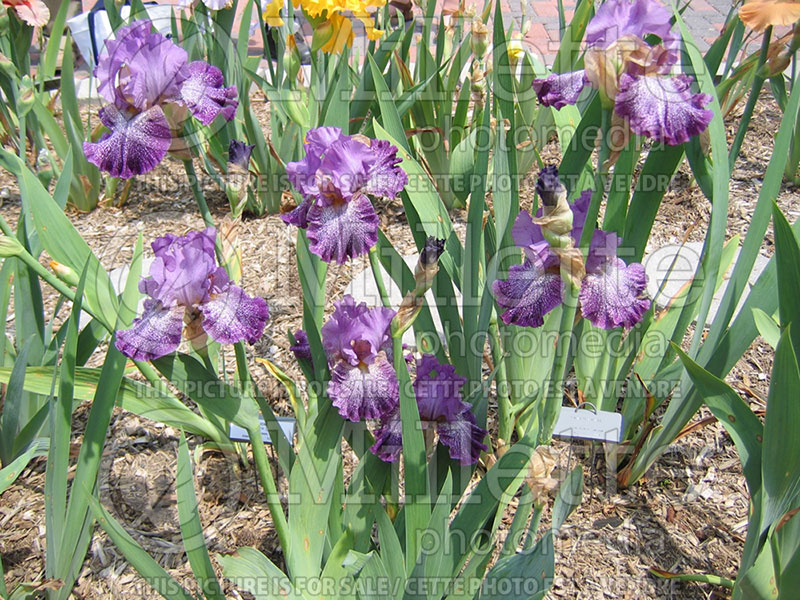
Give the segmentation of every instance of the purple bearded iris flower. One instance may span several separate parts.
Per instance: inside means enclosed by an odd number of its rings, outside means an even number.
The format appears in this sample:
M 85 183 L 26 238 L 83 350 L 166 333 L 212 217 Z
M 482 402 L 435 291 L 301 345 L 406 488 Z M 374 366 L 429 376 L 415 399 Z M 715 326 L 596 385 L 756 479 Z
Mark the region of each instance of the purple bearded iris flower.
M 514 244 L 523 249 L 525 257 L 523 264 L 510 267 L 507 280 L 495 280 L 491 287 L 499 305 L 504 311 L 500 316 L 506 324 L 534 327 L 543 325 L 544 316 L 562 303 L 565 284 L 561 275 L 560 261 L 544 237 L 540 226 L 535 224 L 527 211 L 520 211 L 512 229 Z M 644 296 L 647 280 L 643 265 L 636 263 L 628 265 L 616 255 L 620 239 L 616 234 L 595 230 L 585 264 L 586 274 L 581 281 L 579 297 L 583 317 L 599 328 L 633 327 L 650 307 L 650 300 Z M 576 248 L 580 242 L 592 194 L 591 190 L 586 190 L 572 203 L 573 227 L 570 233 Z M 541 209 L 536 215 L 541 216 Z
M 150 268 L 149 277 L 142 279 L 139 284 L 140 291 L 147 295 L 142 316 L 134 320 L 131 329 L 117 332 L 116 347 L 120 352 L 136 360 L 153 360 L 177 350 L 185 321 L 191 332 L 204 333 L 220 343 L 233 343 L 243 340 L 253 343 L 260 338 L 269 315 L 268 307 L 264 299 L 250 297 L 239 287 L 231 283 L 224 268 L 218 266 L 215 254 L 216 229 L 209 228 L 201 232 L 191 232 L 181 237 L 170 234 L 158 238 L 151 244 L 156 257 Z
M 335 303 L 335 310 L 329 321 L 321 328 L 322 342 L 331 366 L 331 379 L 328 386 L 328 395 L 343 417 L 354 422 L 381 417 L 391 412 L 399 405 L 399 384 L 390 359 L 392 348 L 390 324 L 396 313 L 392 310 L 384 307 L 370 308 L 364 303 L 357 304 L 350 295 Z
M 224 79 L 219 69 L 202 61 L 188 62 L 187 52 L 159 33 L 152 32 L 150 21 L 137 21 L 118 30 L 115 39 L 107 41 L 93 73 L 98 79 L 98 93 L 110 103 L 99 111 L 99 119 L 109 130 L 96 142 L 85 142 L 83 149 L 88 160 L 112 176 L 126 179 L 150 171 L 164 158 L 172 143 L 172 131 L 179 127 L 180 122 L 171 123 L 169 119 L 178 117 L 182 111 L 175 108 L 183 107 L 204 125 L 209 125 L 220 113 L 227 121 L 233 119 L 238 104 L 236 87 L 223 87 Z
M 347 136 L 337 127 L 321 127 L 308 131 L 305 144 L 306 156 L 300 161 L 287 163 L 287 173 L 290 181 L 303 197 L 303 202 L 295 209 L 282 217 L 285 222 L 307 230 L 311 250 L 326 262 L 335 260 L 341 265 L 351 258 L 365 254 L 377 243 L 379 219 L 368 196 L 395 198 L 408 182 L 407 174 L 397 165 L 401 160 L 397 155 L 397 148 L 383 140 L 373 140 L 360 136 Z
M 671 12 L 656 0 L 609 0 L 598 8 L 597 13 L 587 26 L 585 70 L 561 74 L 551 74 L 547 78 L 534 80 L 533 86 L 541 104 L 559 109 L 568 104 L 576 103 L 584 86 L 588 84 L 599 90 L 607 103 L 614 105 L 616 114 L 637 134 L 671 145 L 677 145 L 704 131 L 713 117 L 713 112 L 705 108 L 711 100 L 711 96 L 691 91 L 692 78 L 684 75 L 670 76 L 671 68 L 677 62 L 680 40 L 670 25 Z M 644 40 L 652 36 L 658 38 L 658 43 L 652 45 Z
M 461 389 L 467 379 L 457 375 L 453 366 L 439 363 L 434 355 L 423 355 L 416 368 L 416 379 L 413 386 L 423 429 L 432 434 L 434 430 L 438 433 L 439 441 L 449 448 L 449 456 L 463 465 L 474 464 L 478 459 L 480 452 L 489 448 L 482 442 L 488 432 L 478 426 L 470 405 L 461 400 Z M 398 459 L 402 446 L 402 423 L 399 409 L 395 409 L 391 414 L 384 418 L 375 434 L 376 443 L 369 449 L 385 462 L 393 462 Z

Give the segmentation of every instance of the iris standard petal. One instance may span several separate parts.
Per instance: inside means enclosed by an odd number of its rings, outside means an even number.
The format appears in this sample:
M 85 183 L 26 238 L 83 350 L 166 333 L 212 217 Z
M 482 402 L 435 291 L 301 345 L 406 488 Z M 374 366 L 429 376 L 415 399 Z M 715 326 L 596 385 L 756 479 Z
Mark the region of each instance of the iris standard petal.
M 426 354 L 417 363 L 416 379 L 413 385 L 421 421 L 452 421 L 457 419 L 459 415 L 471 407 L 461 400 L 461 389 L 467 380 L 456 373 L 455 369 L 452 365 L 440 363 L 434 355 Z

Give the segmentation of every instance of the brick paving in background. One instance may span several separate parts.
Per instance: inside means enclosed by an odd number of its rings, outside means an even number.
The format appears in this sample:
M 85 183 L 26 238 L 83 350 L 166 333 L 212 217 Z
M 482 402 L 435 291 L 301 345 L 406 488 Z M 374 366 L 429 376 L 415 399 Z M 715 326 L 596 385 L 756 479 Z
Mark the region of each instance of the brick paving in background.
M 514 32 L 526 31 L 523 41 L 527 48 L 544 64 L 551 65 L 558 49 L 561 35 L 558 14 L 558 0 L 499 0 L 504 14 L 506 28 L 511 27 Z M 688 6 L 684 12 L 683 17 L 700 51 L 705 52 L 721 30 L 731 9 L 733 0 L 689 0 Z M 249 50 L 252 55 L 262 54 L 262 38 L 258 31 L 250 39 Z M 575 10 L 575 0 L 562 0 L 565 10 L 567 26 Z M 363 56 L 367 40 L 361 35 L 357 37 L 355 45 Z M 449 8 L 457 8 L 459 0 L 439 0 L 441 6 Z M 753 36 L 747 48 L 752 52 L 758 49 L 759 40 Z M 97 0 L 82 0 L 84 10 L 88 10 Z M 178 4 L 179 0 L 160 0 L 159 4 Z M 483 5 L 481 0 L 467 0 L 467 4 Z M 235 31 L 240 28 L 240 13 L 235 22 Z M 421 30 L 421 17 L 417 17 L 417 31 Z M 244 1 L 239 1 L 240 11 L 244 9 Z M 356 30 L 363 30 L 360 23 L 356 23 Z M 412 61 L 415 49 L 412 44 Z M 682 6 L 685 0 L 678 0 Z

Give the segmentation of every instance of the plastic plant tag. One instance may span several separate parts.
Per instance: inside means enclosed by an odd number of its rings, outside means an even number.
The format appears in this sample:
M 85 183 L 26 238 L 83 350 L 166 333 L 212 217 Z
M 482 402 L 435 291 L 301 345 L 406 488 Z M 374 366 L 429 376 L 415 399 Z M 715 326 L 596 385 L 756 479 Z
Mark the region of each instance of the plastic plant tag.
M 622 414 L 614 412 L 567 407 L 562 407 L 553 432 L 554 436 L 595 440 L 607 442 L 620 443 L 622 438 Z
M 296 420 L 290 417 L 275 417 L 283 433 L 291 445 L 293 445 Z M 249 438 L 246 430 L 232 423 L 229 425 L 229 438 L 233 441 L 244 442 L 248 442 Z M 259 421 L 263 443 L 272 444 L 271 436 L 268 431 L 263 417 L 259 416 Z

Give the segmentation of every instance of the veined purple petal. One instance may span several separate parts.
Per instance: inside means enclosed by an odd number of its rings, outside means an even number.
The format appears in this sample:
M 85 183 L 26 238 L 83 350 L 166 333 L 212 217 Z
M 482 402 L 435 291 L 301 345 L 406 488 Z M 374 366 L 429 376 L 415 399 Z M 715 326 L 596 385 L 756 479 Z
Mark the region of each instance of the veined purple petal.
M 385 354 L 380 353 L 370 365 L 363 364 L 355 367 L 344 361 L 337 362 L 331 371 L 331 379 L 328 386 L 328 395 L 342 417 L 354 422 L 383 417 L 397 408 L 399 401 L 399 384 L 393 367 L 387 360 Z
M 228 122 L 234 118 L 238 103 L 236 86 L 224 87 L 224 78 L 220 69 L 203 61 L 192 61 L 187 67 L 188 78 L 181 85 L 178 103 L 188 107 L 194 117 L 205 125 L 209 125 L 220 113 Z
M 376 443 L 370 447 L 370 451 L 385 462 L 396 462 L 400 455 L 402 448 L 402 421 L 400 417 L 399 411 L 396 410 L 386 417 L 382 418 L 379 428 L 375 432 Z
M 637 262 L 627 266 L 620 258 L 612 258 L 605 262 L 593 272 L 587 274 L 582 283 L 579 295 L 582 314 L 595 326 L 604 329 L 610 329 L 621 326 L 632 327 L 641 320 L 642 316 L 650 308 L 650 300 L 643 296 L 647 281 L 644 267 Z
M 395 198 L 408 182 L 408 177 L 404 170 L 398 166 L 402 159 L 397 156 L 397 147 L 384 140 L 372 140 L 369 148 L 371 156 L 367 166 L 367 181 L 362 190 L 374 196 L 389 198 Z
M 561 304 L 564 284 L 557 270 L 549 269 L 539 261 L 526 260 L 523 265 L 515 265 L 510 268 L 507 281 L 498 280 L 493 283 L 492 290 L 500 307 L 505 310 L 501 316 L 504 323 L 522 326 L 538 327 L 543 325 L 543 316 Z
M 290 350 L 294 353 L 296 359 L 304 359 L 310 361 L 313 359 L 307 334 L 304 330 L 297 330 L 294 335 L 295 342 L 294 345 L 290 346 Z
M 381 351 L 391 351 L 390 324 L 396 313 L 391 309 L 384 307 L 368 308 L 365 302 L 356 304 L 352 296 L 347 295 L 342 300 L 335 303 L 335 311 L 329 320 L 322 326 L 321 331 L 323 347 L 331 361 L 343 360 L 356 367 L 361 363 L 371 364 Z
M 413 385 L 421 421 L 454 421 L 463 412 L 470 409 L 469 405 L 461 400 L 461 389 L 467 380 L 456 373 L 455 369 L 452 365 L 439 363 L 434 355 L 426 354 L 417 363 L 416 379 Z
M 290 212 L 281 215 L 281 219 L 288 225 L 292 225 L 304 229 L 308 227 L 308 212 L 311 207 L 311 202 L 305 199 L 303 202 Z
M 109 128 L 110 132 L 104 134 L 96 143 L 84 142 L 83 149 L 87 160 L 112 176 L 125 179 L 151 171 L 164 157 L 172 142 L 169 125 L 160 107 L 156 106 L 144 112 L 132 116 L 112 105 L 107 105 L 98 112 L 101 122 Z
M 586 27 L 586 44 L 591 47 L 606 48 L 615 41 L 626 35 L 632 35 L 643 39 L 649 34 L 653 34 L 661 39 L 665 46 L 676 46 L 679 40 L 677 34 L 673 33 L 671 24 L 672 12 L 656 0 L 607 0 L 597 10 L 595 15 Z
M 338 203 L 343 200 L 348 201 L 356 195 L 363 192 L 368 181 L 367 165 L 373 159 L 369 146 L 351 137 L 344 137 L 325 150 L 319 167 L 315 175 L 315 181 L 317 190 L 316 199 L 322 204 L 326 205 Z
M 711 96 L 701 93 L 693 94 L 691 90 L 692 78 L 683 74 L 673 77 L 653 76 L 633 77 L 624 73 L 620 79 L 620 90 L 616 98 L 615 109 L 618 115 L 628 120 L 632 130 L 636 133 L 670 145 L 679 145 L 705 130 L 713 117 L 713 112 L 705 108 L 711 100 Z
M 203 316 L 202 328 L 215 340 L 221 343 L 230 344 L 245 340 L 252 344 L 260 339 L 269 316 L 269 312 L 265 299 L 258 297 L 250 297 L 238 286 L 230 284 L 222 291 L 211 295 L 209 299 L 198 306 Z
M 379 218 L 367 196 L 360 195 L 347 202 L 324 206 L 313 204 L 308 211 L 308 224 L 307 235 L 310 243 L 309 249 L 327 263 L 333 260 L 343 265 L 348 259 L 365 254 L 377 243 Z
M 477 426 L 475 416 L 468 410 L 461 413 L 456 419 L 438 423 L 437 427 L 439 436 L 439 441 L 448 447 L 450 457 L 463 465 L 467 465 L 476 463 L 482 451 L 487 451 L 488 447 L 482 442 L 488 432 Z
M 219 290 L 227 284 L 227 275 L 223 268 L 218 267 L 214 251 L 216 232 L 215 228 L 208 228 L 202 232 L 193 231 L 184 236 L 176 236 L 170 233 L 158 238 L 151 244 L 156 257 L 150 267 L 149 277 L 142 279 L 139 284 L 140 291 L 162 302 L 165 306 L 181 305 L 185 307 L 192 307 L 207 300 L 214 283 Z
M 169 308 L 157 300 L 146 299 L 142 316 L 134 319 L 131 329 L 116 332 L 115 347 L 126 356 L 135 360 L 148 361 L 164 356 L 176 350 L 180 343 L 183 324 L 184 307 L 180 306 Z
M 534 79 L 533 87 L 541 104 L 559 110 L 565 106 L 575 104 L 588 81 L 584 70 L 561 74 L 553 73 L 543 79 Z
M 97 88 L 100 95 L 109 102 L 114 103 L 117 99 L 117 87 L 118 83 L 117 76 L 122 66 L 131 61 L 151 31 L 152 25 L 148 20 L 140 20 L 118 29 L 114 39 L 108 39 L 99 55 L 97 64 L 94 70 L 94 74 L 98 81 Z

